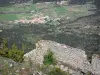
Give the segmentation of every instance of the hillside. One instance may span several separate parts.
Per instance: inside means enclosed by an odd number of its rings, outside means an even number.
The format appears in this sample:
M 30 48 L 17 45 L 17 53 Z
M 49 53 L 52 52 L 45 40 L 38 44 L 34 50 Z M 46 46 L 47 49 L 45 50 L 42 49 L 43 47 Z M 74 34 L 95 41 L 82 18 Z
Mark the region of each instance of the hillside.
M 44 0 L 39 0 L 39 2 L 38 2 L 34 0 L 35 2 L 28 0 L 0 0 L 0 4 L 1 2 L 2 4 L 0 7 L 0 46 L 1 54 L 0 59 L 0 64 L 3 65 L 0 69 L 0 74 L 5 73 L 7 73 L 4 75 L 10 75 L 9 73 L 13 73 L 11 75 L 17 75 L 15 74 L 22 75 L 52 75 L 53 72 L 57 75 L 84 75 L 89 75 L 87 74 L 94 75 L 100 75 L 100 71 L 99 73 L 100 68 L 99 64 L 100 60 L 99 58 L 100 52 L 100 14 L 98 4 L 94 4 L 91 0 L 90 1 L 82 0 L 84 1 L 78 0 L 69 0 L 70 2 L 66 1 L 50 0 L 52 1 Z M 23 54 L 25 57 L 24 61 L 20 63 L 18 62 L 12 61 L 14 60 L 19 61 L 15 58 L 22 58 L 23 61 Z M 50 56 L 51 57 L 50 59 L 48 55 L 46 54 L 49 48 L 51 52 Z M 20 57 L 21 51 L 20 53 L 21 49 L 23 53 L 22 57 Z M 52 56 L 54 53 L 55 59 Z M 5 39 L 8 41 L 3 41 L 3 39 Z M 1 57 L 3 55 L 6 57 Z M 46 58 L 48 60 L 43 60 Z M 3 42 L 5 43 L 7 44 L 3 44 Z M 4 58 L 7 57 L 9 58 Z

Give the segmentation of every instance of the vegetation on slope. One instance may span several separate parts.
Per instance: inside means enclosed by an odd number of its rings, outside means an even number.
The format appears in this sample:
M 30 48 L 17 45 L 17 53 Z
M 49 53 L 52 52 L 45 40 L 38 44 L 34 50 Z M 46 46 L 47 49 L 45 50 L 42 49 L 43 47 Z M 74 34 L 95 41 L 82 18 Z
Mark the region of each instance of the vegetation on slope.
M 55 68 L 51 70 L 48 75 L 69 75 L 67 72 L 63 71 L 59 68 Z
M 49 50 L 48 50 L 47 54 L 44 56 L 44 61 L 42 62 L 46 65 L 56 65 L 57 62 L 55 58 L 54 57 L 54 53 Z
M 24 51 L 25 50 L 19 50 L 15 44 L 13 44 L 11 49 L 7 47 L 7 40 L 4 39 L 3 41 L 2 48 L 0 50 L 0 54 L 1 56 L 13 59 L 13 60 L 18 62 L 22 62 L 24 58 L 23 59 Z

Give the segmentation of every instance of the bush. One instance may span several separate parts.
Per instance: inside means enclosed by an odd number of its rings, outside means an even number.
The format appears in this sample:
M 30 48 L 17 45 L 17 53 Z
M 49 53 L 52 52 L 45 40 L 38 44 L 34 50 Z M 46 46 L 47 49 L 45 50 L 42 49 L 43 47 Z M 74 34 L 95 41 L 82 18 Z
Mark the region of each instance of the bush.
M 67 72 L 63 71 L 59 68 L 55 68 L 51 71 L 50 71 L 48 75 L 69 75 Z
M 6 55 L 4 51 L 2 50 L 0 50 L 0 54 L 1 56 L 5 56 Z
M 13 60 L 18 62 L 22 62 L 24 58 L 23 59 L 24 51 L 18 50 L 9 50 L 8 55 L 9 58 L 13 59 Z
M 51 67 L 48 65 L 41 65 L 43 66 L 39 66 L 39 71 L 41 71 L 45 74 L 48 74 L 52 68 L 53 67 Z
M 8 53 L 7 40 L 5 39 L 3 39 L 3 43 L 2 41 L 3 45 L 2 48 L 0 50 L 0 55 L 6 57 Z
M 46 55 L 44 55 L 44 62 L 43 60 L 44 65 L 52 65 L 50 64 L 55 65 L 57 64 L 55 63 L 57 63 L 55 58 L 54 57 L 54 53 L 49 50 L 48 51 Z
M 13 43 L 12 49 L 8 51 L 8 57 L 14 60 L 15 61 L 22 62 L 23 60 L 24 51 L 22 50 L 18 50 L 17 46 L 14 44 Z
M 24 50 L 19 50 L 15 44 L 13 44 L 11 49 L 10 50 L 7 46 L 7 40 L 4 39 L 3 42 L 3 47 L 4 48 L 0 49 L 0 55 L 5 57 L 13 59 L 13 60 L 18 62 L 22 62 L 24 58 L 23 59 L 24 54 Z

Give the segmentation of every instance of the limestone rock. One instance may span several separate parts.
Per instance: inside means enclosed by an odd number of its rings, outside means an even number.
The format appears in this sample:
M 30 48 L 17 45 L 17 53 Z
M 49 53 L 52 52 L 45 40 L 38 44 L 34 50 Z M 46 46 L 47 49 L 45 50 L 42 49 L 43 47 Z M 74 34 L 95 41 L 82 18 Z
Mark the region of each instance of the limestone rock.
M 28 53 L 25 54 L 24 57 L 25 55 L 25 60 L 30 59 L 31 59 L 33 63 L 42 64 L 43 64 L 43 59 L 45 54 L 47 53 L 48 49 L 50 49 L 54 54 L 58 62 L 58 65 L 60 65 L 60 68 L 65 71 L 68 71 L 68 69 L 70 73 L 74 75 L 82 75 L 81 73 L 93 72 L 91 73 L 95 74 L 100 75 L 100 60 L 97 59 L 99 58 L 93 57 L 92 63 L 93 62 L 91 65 L 87 59 L 87 54 L 86 56 L 85 51 L 81 50 L 82 49 L 73 48 L 69 46 L 67 46 L 63 44 L 59 44 L 59 43 L 47 40 L 40 40 L 42 41 L 38 41 L 36 44 L 36 49 L 33 50 Z

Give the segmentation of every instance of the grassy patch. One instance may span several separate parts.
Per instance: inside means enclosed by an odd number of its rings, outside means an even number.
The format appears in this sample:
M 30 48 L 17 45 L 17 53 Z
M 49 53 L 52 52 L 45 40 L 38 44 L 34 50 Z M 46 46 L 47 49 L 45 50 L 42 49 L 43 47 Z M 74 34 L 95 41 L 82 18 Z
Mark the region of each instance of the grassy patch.
M 66 72 L 61 70 L 60 68 L 55 68 L 51 70 L 48 74 L 49 75 L 68 75 L 70 74 Z
M 58 13 L 65 13 L 66 11 L 66 9 L 60 6 L 56 7 L 55 8 L 55 12 Z
M 0 12 L 24 12 L 29 11 L 37 9 L 36 8 L 34 4 L 28 5 L 20 4 L 22 5 L 16 5 L 5 7 L 0 7 Z
M 55 66 L 49 66 L 51 65 L 47 66 L 49 65 L 43 65 L 39 67 L 39 71 L 42 71 L 44 74 L 49 75 L 70 75 L 68 72 L 64 71 L 61 69 Z
M 8 21 L 13 20 L 11 21 L 17 20 L 22 18 L 26 19 L 24 18 L 28 19 L 31 18 L 29 17 L 33 15 L 29 13 L 30 14 L 26 13 L 28 14 L 22 13 L 24 14 L 0 14 L 0 19 L 1 21 L 5 20 L 3 21 Z
M 55 65 L 56 65 L 57 62 L 55 58 L 54 57 L 54 53 L 49 50 L 48 51 L 47 53 L 44 57 L 44 61 L 42 62 L 46 65 L 52 65 L 50 64 Z
M 16 15 L 14 14 L 0 14 L 0 20 L 14 20 L 18 19 Z
M 36 10 L 36 8 L 35 4 L 32 4 L 31 7 L 32 10 Z

